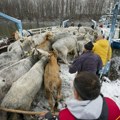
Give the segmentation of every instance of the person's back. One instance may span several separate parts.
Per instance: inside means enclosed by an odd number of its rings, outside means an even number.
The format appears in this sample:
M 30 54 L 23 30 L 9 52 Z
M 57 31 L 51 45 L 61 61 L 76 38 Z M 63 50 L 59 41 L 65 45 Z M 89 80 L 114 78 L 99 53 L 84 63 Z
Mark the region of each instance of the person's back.
M 85 50 L 82 55 L 81 55 L 76 59 L 72 62 L 74 63 L 69 67 L 69 72 L 72 73 L 79 72 L 77 73 L 84 71 L 88 71 L 92 72 L 96 74 L 98 70 L 99 71 L 102 67 L 102 62 L 100 57 L 96 54 L 95 54 L 91 51 L 93 46 L 92 47 L 92 43 L 90 42 L 88 43 L 84 46 L 85 48 Z
M 97 54 L 101 57 L 103 63 L 103 67 L 106 63 L 106 62 L 110 60 L 111 58 L 111 56 L 112 52 L 111 47 L 108 40 L 104 39 L 102 36 L 98 38 L 94 44 L 93 51 L 93 52 Z
M 88 51 L 84 53 L 74 61 L 72 65 L 70 66 L 69 71 L 71 73 L 79 72 L 77 73 L 84 71 L 90 71 L 96 74 L 96 72 L 100 70 L 102 67 L 102 65 L 101 60 L 99 56 L 93 53 L 91 52 L 93 51 Z
M 97 76 L 94 74 L 90 72 L 80 72 L 82 73 L 78 74 L 74 80 L 74 99 L 70 99 L 67 103 L 67 108 L 64 109 L 60 111 L 59 116 L 59 120 L 117 120 L 118 117 L 120 117 L 120 110 L 116 104 L 112 99 L 105 97 L 99 93 L 101 88 L 100 82 Z
M 101 115 L 101 117 L 103 117 L 103 119 L 101 119 L 99 118 L 100 116 L 99 117 L 95 119 L 89 119 L 89 115 L 87 119 L 79 118 L 81 119 L 76 118 L 77 116 L 72 115 L 75 113 L 73 113 L 68 109 L 70 108 L 66 108 L 60 111 L 59 116 L 59 120 L 119 120 L 120 118 L 120 110 L 116 104 L 113 100 L 107 97 L 104 97 L 106 103 L 108 108 L 108 114 L 106 119 L 104 119 L 105 118 Z M 81 116 L 81 114 L 86 116 L 87 115 L 82 113 L 84 112 L 78 111 L 77 112 L 78 108 L 77 110 L 78 107 L 73 104 L 72 103 L 73 107 L 76 107 L 76 111 L 75 111 L 78 116 Z M 92 111 L 95 116 L 96 112 L 97 112 L 99 111 L 98 110 L 93 108 L 96 108 L 94 106 L 92 107 L 87 111 L 86 112 Z M 104 113 L 100 113 L 100 114 L 106 115 L 107 112 L 105 111 Z M 75 108 L 71 108 L 74 110 L 75 110 Z M 98 114 L 97 114 L 98 116 L 99 112 Z
M 107 97 L 105 97 L 105 100 L 107 104 L 108 108 L 108 112 L 109 116 L 108 114 L 108 120 L 120 120 L 120 114 L 120 110 L 116 104 L 113 100 Z M 118 117 L 119 119 L 117 119 Z

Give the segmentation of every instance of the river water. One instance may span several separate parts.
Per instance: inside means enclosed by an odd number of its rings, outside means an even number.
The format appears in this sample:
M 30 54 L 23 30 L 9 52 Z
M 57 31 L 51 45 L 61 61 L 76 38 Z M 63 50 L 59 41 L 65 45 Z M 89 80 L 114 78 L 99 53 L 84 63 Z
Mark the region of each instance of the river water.
M 15 23 L 2 19 L 2 21 L 0 18 L 0 39 L 3 38 L 12 36 L 10 35 L 17 30 L 18 30 L 16 25 L 15 24 Z M 22 25 L 23 29 L 27 29 L 25 30 L 30 29 L 31 29 L 43 27 L 58 26 L 60 26 L 61 22 L 60 20 L 55 20 L 51 21 L 43 21 L 38 23 L 36 22 L 32 22 L 26 21 L 22 22 Z M 86 20 L 86 22 L 81 21 L 77 20 L 75 21 L 70 21 L 68 22 L 68 26 L 70 26 L 71 22 L 74 22 L 75 27 L 76 26 L 80 23 L 82 24 L 80 25 L 86 26 L 90 26 L 91 24 L 92 23 Z
M 2 23 L 0 20 L 0 40 L 1 38 L 10 37 L 11 35 L 11 34 L 17 30 L 18 30 L 16 24 L 5 20 L 3 21 L 2 19 Z M 42 22 L 37 23 L 35 22 L 22 22 L 22 25 L 23 29 L 31 29 L 43 27 L 56 26 L 60 25 L 60 22 L 58 21 L 51 21 L 53 22 L 49 21 L 45 21 L 47 22 L 44 21 Z

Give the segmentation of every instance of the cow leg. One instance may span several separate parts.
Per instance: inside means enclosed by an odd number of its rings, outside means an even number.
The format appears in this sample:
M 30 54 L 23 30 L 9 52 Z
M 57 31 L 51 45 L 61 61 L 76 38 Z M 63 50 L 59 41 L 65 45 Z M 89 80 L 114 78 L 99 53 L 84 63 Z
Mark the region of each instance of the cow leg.
M 55 100 L 54 111 L 58 111 L 58 103 L 61 99 L 62 98 L 61 91 L 61 81 L 62 81 L 60 77 L 59 80 L 57 87 L 57 95 Z
M 51 112 L 54 112 L 53 99 L 53 97 L 51 93 L 50 93 L 48 97 L 48 102 L 51 109 Z
M 67 49 L 63 50 L 62 50 L 61 54 L 61 58 L 65 64 L 69 64 L 67 60 L 68 49 L 67 51 Z
M 51 92 L 49 90 L 45 90 L 45 96 L 48 101 L 50 109 L 51 109 L 51 112 L 54 112 L 53 105 L 53 100 Z
M 53 49 L 57 55 L 58 57 L 59 55 L 58 50 L 54 47 Z
M 60 80 L 57 91 L 57 99 L 61 99 L 61 80 L 62 82 L 61 78 L 59 78 Z
M 67 56 L 68 50 L 64 47 L 58 49 L 58 48 L 53 47 L 53 48 L 58 55 L 57 55 L 65 64 L 69 64 L 67 60 Z
M 46 99 L 48 99 L 50 92 L 49 94 L 49 90 L 45 90 L 45 95 Z
M 78 56 L 77 48 L 74 48 L 74 58 Z

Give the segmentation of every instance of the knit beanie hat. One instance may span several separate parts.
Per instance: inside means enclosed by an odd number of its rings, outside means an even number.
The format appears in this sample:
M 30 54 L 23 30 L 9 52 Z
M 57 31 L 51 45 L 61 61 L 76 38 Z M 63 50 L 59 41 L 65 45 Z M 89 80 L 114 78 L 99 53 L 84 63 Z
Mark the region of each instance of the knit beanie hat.
M 85 71 L 83 72 L 81 72 L 75 77 L 74 82 L 74 87 L 80 97 L 84 100 L 92 100 L 97 98 L 100 94 L 100 89 L 101 87 L 100 82 L 98 78 L 94 73 Z
M 84 48 L 87 50 L 92 50 L 92 49 L 94 46 L 92 42 L 91 41 L 89 42 L 88 43 L 84 45 Z

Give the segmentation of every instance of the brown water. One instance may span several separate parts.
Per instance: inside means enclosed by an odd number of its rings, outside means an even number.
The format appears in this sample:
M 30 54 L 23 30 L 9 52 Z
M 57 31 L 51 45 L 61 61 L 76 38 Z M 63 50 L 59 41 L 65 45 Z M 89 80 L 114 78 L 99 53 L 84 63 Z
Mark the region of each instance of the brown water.
M 0 39 L 6 37 L 10 37 L 11 34 L 17 30 L 17 25 L 16 27 L 15 23 L 2 19 L 0 19 Z M 24 29 L 31 29 L 43 27 L 55 26 L 59 26 L 61 22 L 59 21 L 61 20 L 55 20 L 51 21 L 43 21 L 38 23 L 34 21 L 35 22 L 28 22 L 30 21 L 25 22 L 24 20 L 24 22 L 22 21 L 23 30 Z M 77 24 L 80 23 L 84 26 L 90 26 L 91 23 L 87 21 L 82 22 L 84 21 L 76 21 L 78 20 L 74 21 L 75 26 L 79 25 Z M 69 26 L 71 24 L 71 20 L 68 24 Z
M 18 30 L 18 29 L 15 23 L 5 20 L 1 20 L 0 23 L 0 39 L 3 38 L 12 36 L 10 35 L 17 30 Z M 59 25 L 59 21 L 51 21 L 53 22 L 49 21 L 44 21 L 42 22 L 37 23 L 35 22 L 23 22 L 22 25 L 23 29 L 30 29 L 44 27 L 54 26 L 58 26 Z
M 9 37 L 11 33 L 15 31 L 17 29 L 15 24 L 14 23 L 8 24 L 10 23 L 0 22 L 0 38 Z
M 0 39 L 6 37 L 10 37 L 12 33 L 16 31 L 17 29 L 18 31 L 18 29 L 15 23 L 9 22 L 0 22 Z M 40 26 L 35 23 L 24 23 L 23 25 L 23 29 L 30 29 L 40 27 Z

